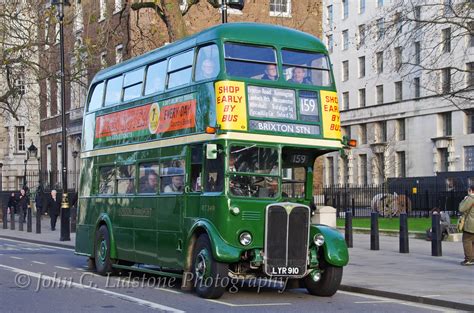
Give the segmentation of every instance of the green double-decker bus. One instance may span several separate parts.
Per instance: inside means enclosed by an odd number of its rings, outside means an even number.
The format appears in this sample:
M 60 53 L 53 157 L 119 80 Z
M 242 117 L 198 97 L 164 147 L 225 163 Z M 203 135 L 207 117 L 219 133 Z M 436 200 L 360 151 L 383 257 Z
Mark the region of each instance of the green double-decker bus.
M 331 296 L 338 290 L 342 277 L 342 267 L 348 263 L 348 252 L 344 239 L 335 229 L 310 222 L 316 208 L 312 199 L 314 162 L 318 156 L 342 149 L 346 144 L 341 138 L 337 95 L 327 50 L 318 38 L 289 28 L 253 23 L 232 23 L 214 27 L 99 72 L 91 83 L 84 116 L 76 244 L 76 253 L 90 257 L 98 273 L 105 275 L 119 269 L 131 269 L 182 278 L 183 288 L 193 288 L 200 297 L 217 298 L 224 293 L 228 279 L 284 279 L 297 286 L 304 286 L 313 295 Z

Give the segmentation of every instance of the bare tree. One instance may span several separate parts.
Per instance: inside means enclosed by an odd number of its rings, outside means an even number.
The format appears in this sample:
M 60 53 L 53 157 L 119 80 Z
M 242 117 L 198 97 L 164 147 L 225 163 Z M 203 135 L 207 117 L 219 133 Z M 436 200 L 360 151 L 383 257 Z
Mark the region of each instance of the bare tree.
M 474 95 L 474 77 L 473 59 L 468 50 L 474 46 L 474 7 L 471 1 L 459 0 L 443 1 L 396 0 L 394 4 L 383 10 L 381 15 L 370 24 L 362 36 L 372 36 L 376 41 L 377 51 L 383 51 L 385 58 L 394 61 L 387 65 L 404 80 L 411 81 L 417 77 L 425 81 L 420 86 L 423 90 L 423 96 L 441 96 L 459 109 L 464 111 L 473 107 Z M 359 43 L 364 41 L 359 32 Z

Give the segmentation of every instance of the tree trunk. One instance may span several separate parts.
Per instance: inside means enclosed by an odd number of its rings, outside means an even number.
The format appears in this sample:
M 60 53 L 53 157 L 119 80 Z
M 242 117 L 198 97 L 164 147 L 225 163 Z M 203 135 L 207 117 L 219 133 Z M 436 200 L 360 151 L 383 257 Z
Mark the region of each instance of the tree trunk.
M 186 28 L 183 17 L 180 10 L 179 3 L 177 0 L 161 0 L 161 7 L 163 14 L 165 23 L 166 23 L 168 33 L 170 42 L 178 40 L 186 36 Z

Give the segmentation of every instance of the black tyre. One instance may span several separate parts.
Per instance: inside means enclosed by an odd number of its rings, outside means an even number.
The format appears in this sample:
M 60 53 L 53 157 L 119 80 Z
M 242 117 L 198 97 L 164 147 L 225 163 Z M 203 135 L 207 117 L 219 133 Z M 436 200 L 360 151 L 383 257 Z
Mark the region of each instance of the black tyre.
M 207 234 L 202 234 L 197 240 L 194 248 L 192 265 L 194 288 L 198 296 L 209 299 L 215 299 L 221 297 L 225 291 L 225 285 L 228 275 L 228 264 L 219 262 L 218 262 L 213 258 L 211 244 Z
M 304 284 L 307 289 L 309 293 L 313 295 L 326 297 L 333 296 L 337 291 L 341 283 L 343 271 L 343 267 L 336 267 L 328 265 L 324 269 L 324 270 L 321 274 L 320 280 L 316 282 L 312 279 L 311 275 L 307 275 L 303 280 Z
M 112 266 L 116 261 L 110 258 L 110 237 L 109 232 L 106 226 L 102 224 L 99 228 L 96 233 L 95 248 L 95 265 L 97 273 L 101 275 L 114 274 L 115 272 Z

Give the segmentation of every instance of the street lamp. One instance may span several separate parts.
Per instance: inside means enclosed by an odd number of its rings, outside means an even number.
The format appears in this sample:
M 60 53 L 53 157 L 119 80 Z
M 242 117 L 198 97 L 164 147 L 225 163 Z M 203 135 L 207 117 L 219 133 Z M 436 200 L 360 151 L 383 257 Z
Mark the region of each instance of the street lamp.
M 233 8 L 235 9 L 242 10 L 244 6 L 244 0 L 223 0 L 225 1 L 219 0 L 208 0 L 211 5 L 215 8 L 221 8 L 222 18 L 222 23 L 227 23 L 227 7 Z
M 38 150 L 32 141 L 31 144 L 28 148 L 27 151 L 26 158 L 24 161 L 24 183 L 23 188 L 27 188 L 27 163 L 30 157 L 35 158 L 37 157 L 37 154 Z
M 3 169 L 3 164 L 4 163 L 0 162 L 0 193 L 3 189 L 3 184 L 2 186 L 3 178 L 3 172 L 2 167 Z
M 67 176 L 67 152 L 66 129 L 66 117 L 65 94 L 65 63 L 64 56 L 65 58 L 64 45 L 64 6 L 70 6 L 69 0 L 51 0 L 50 5 L 56 6 L 58 12 L 60 45 L 60 78 L 61 86 L 62 130 L 62 189 L 63 191 L 61 209 L 61 228 L 60 241 L 70 241 L 69 212 L 69 206 L 67 193 L 68 189 Z

